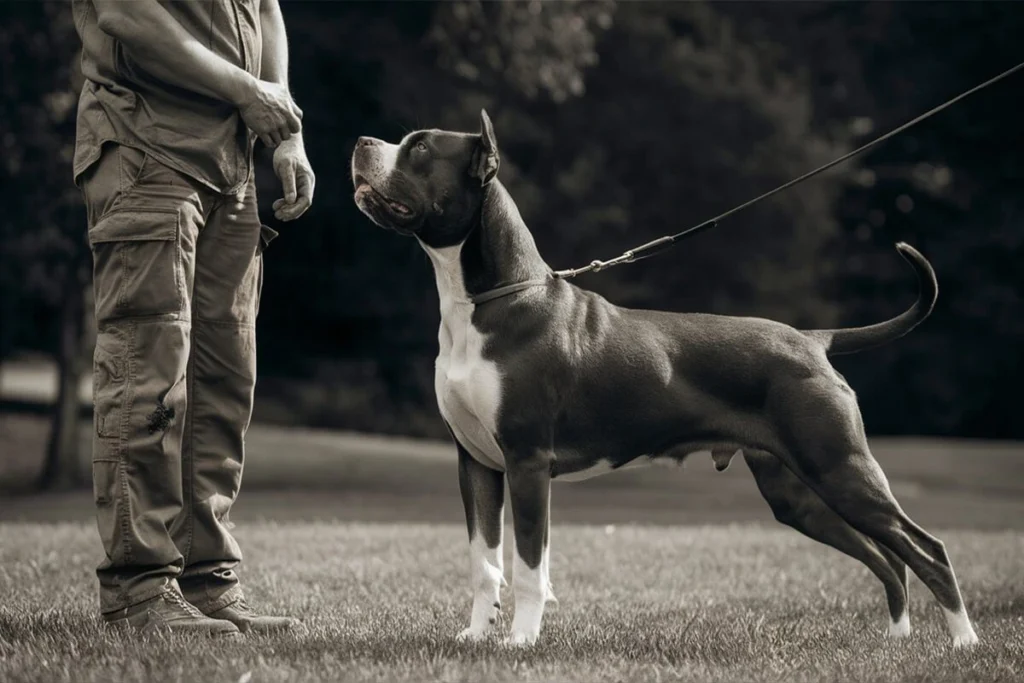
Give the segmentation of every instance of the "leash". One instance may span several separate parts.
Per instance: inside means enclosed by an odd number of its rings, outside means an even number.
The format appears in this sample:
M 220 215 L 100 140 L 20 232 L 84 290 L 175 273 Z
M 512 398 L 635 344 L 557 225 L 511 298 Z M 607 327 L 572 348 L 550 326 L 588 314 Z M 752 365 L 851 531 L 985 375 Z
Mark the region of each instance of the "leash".
M 552 272 L 555 279 L 568 279 L 587 272 L 596 272 L 625 263 L 630 263 L 650 257 L 664 250 L 682 238 L 717 226 L 718 222 L 736 213 L 825 171 L 849 159 L 870 149 L 944 110 L 971 95 L 1011 75 L 1024 68 L 1024 62 L 1017 65 L 911 120 L 891 131 L 860 147 L 820 167 L 700 224 L 678 233 L 661 237 L 627 251 L 621 255 L 606 261 L 595 260 L 586 266 Z

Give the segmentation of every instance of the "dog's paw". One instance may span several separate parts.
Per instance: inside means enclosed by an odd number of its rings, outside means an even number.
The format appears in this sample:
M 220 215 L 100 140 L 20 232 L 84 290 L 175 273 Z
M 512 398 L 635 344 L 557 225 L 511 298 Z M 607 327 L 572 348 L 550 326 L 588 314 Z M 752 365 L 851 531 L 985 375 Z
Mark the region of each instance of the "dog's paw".
M 519 648 L 524 647 L 529 647 L 535 645 L 540 633 L 514 632 L 509 637 L 503 640 L 503 644 L 508 647 L 515 647 Z
M 889 623 L 888 633 L 887 634 L 889 638 L 896 639 L 904 638 L 910 636 L 911 630 L 909 617 L 906 613 L 897 621 Z
M 464 629 L 456 635 L 456 640 L 459 642 L 474 643 L 481 642 L 487 639 L 493 627 L 488 626 L 488 628 L 475 628 L 471 626 Z
M 960 648 L 973 646 L 979 642 L 978 637 L 965 611 L 961 608 L 959 611 L 944 610 L 948 628 L 953 638 L 953 648 Z
M 973 647 L 979 643 L 979 639 L 976 633 L 972 630 L 957 636 L 953 638 L 953 647 L 958 649 L 960 648 Z

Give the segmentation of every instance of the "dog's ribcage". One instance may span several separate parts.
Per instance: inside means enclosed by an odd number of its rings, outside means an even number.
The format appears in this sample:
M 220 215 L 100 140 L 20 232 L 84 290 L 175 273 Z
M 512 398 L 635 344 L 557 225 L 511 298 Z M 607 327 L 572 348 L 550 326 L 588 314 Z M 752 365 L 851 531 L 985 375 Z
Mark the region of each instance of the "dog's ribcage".
M 504 459 L 496 440 L 497 424 L 501 400 L 501 376 L 497 365 L 483 357 L 485 338 L 472 324 L 472 316 L 475 306 L 469 302 L 464 282 L 460 258 L 461 245 L 439 249 L 433 249 L 423 245 L 434 267 L 440 303 L 439 351 L 435 367 L 435 391 L 440 412 L 463 447 L 482 464 L 504 470 Z

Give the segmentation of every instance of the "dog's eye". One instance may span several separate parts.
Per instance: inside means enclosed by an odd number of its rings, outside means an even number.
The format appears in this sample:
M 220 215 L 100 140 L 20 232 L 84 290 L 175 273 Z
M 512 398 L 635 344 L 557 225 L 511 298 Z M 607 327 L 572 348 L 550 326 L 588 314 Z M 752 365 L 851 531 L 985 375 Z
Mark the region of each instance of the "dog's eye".
M 421 141 L 417 143 L 415 147 L 417 151 L 422 152 L 427 152 L 427 147 L 424 142 Z

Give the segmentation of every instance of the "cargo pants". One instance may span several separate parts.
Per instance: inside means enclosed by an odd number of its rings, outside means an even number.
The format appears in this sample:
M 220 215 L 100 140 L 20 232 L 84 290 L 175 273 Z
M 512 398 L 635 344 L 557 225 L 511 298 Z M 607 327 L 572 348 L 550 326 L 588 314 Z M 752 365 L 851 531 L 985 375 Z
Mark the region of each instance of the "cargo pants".
M 244 437 L 250 420 L 256 374 L 255 324 L 262 281 L 262 250 L 277 233 L 259 223 L 253 182 L 240 195 L 222 196 L 132 147 L 107 142 L 99 160 L 83 174 L 80 183 L 87 207 L 89 243 L 93 254 L 95 307 L 98 332 L 94 358 L 93 482 L 98 527 L 107 559 L 98 567 L 101 612 L 109 613 L 157 596 L 176 580 L 187 600 L 207 611 L 229 604 L 242 595 L 234 569 L 243 557 L 231 534 L 228 514 L 239 491 L 243 467 Z

